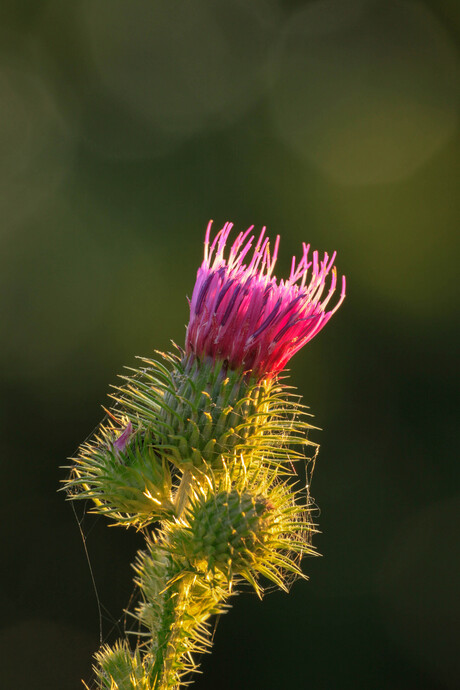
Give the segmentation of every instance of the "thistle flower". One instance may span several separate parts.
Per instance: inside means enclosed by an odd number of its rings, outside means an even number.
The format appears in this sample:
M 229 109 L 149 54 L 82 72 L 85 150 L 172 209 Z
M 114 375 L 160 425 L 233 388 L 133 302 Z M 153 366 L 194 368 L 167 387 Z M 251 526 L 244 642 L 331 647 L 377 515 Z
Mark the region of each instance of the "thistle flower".
M 305 437 L 312 427 L 297 395 L 278 376 L 292 356 L 322 329 L 345 298 L 345 278 L 335 307 L 326 311 L 337 285 L 335 254 L 321 258 L 304 244 L 301 260 L 293 259 L 289 279 L 277 281 L 273 273 L 277 257 L 279 236 L 271 254 L 264 227 L 256 242 L 251 228 L 239 234 L 227 253 L 226 246 L 233 224 L 227 223 L 210 242 L 211 222 L 206 231 L 204 256 L 190 302 L 190 317 L 184 351 L 161 354 L 158 359 L 143 358 L 141 367 L 130 372 L 112 396 L 117 403 L 93 436 L 80 447 L 66 485 L 70 499 L 91 499 L 95 511 L 115 520 L 117 524 L 143 529 L 147 543 L 134 565 L 138 604 L 131 613 L 137 624 L 137 644 L 133 647 L 125 640 L 99 650 L 94 668 L 98 690 L 177 690 L 188 682 L 187 674 L 198 669 L 193 656 L 209 650 L 212 642 L 210 620 L 225 611 L 243 579 L 261 596 L 265 579 L 287 591 L 294 578 L 303 576 L 300 566 L 302 556 L 315 554 L 311 539 L 316 529 L 312 519 L 313 506 L 308 489 L 298 490 L 293 461 L 305 460 L 304 446 L 318 446 Z
M 250 371 L 258 378 L 273 377 L 285 367 L 290 358 L 320 331 L 339 307 L 345 296 L 345 277 L 342 277 L 342 289 L 338 302 L 332 310 L 325 310 L 336 288 L 337 274 L 334 264 L 336 252 L 331 257 L 326 253 L 321 261 L 316 250 L 309 261 L 310 245 L 303 244 L 303 257 L 297 262 L 294 256 L 289 279 L 277 281 L 273 274 L 278 252 L 279 240 L 277 236 L 272 256 L 264 226 L 251 254 L 254 241 L 253 226 L 239 234 L 225 259 L 226 244 L 233 225 L 227 222 L 210 244 L 211 221 L 208 225 L 205 238 L 204 260 L 198 271 L 190 305 L 190 319 L 186 336 L 186 353 L 197 357 L 201 360 L 209 358 L 226 362 L 229 368 Z M 328 281 L 329 287 L 326 296 L 322 297 Z

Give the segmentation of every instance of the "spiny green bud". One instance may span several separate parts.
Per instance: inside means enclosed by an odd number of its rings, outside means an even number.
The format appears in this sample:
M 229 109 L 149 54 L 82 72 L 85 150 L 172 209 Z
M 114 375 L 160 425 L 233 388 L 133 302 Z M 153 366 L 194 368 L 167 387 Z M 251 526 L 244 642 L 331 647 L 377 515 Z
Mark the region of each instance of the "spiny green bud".
M 295 459 L 299 454 L 289 448 L 291 444 L 306 444 L 305 432 L 310 426 L 300 419 L 305 413 L 280 384 L 273 379 L 256 381 L 241 371 L 228 370 L 224 362 L 200 361 L 193 357 L 179 357 L 163 354 L 168 366 L 152 360 L 143 360 L 147 366 L 127 379 L 126 387 L 119 388 L 120 394 L 115 398 L 133 423 L 141 423 L 151 429 L 156 441 L 157 450 L 181 470 L 193 470 L 222 469 L 226 462 L 248 455 L 268 461 L 273 460 L 277 462 Z
M 183 552 L 192 563 L 206 561 L 208 568 L 229 569 L 236 573 L 249 566 L 263 553 L 268 536 L 269 513 L 273 508 L 267 498 L 233 490 L 209 497 L 206 501 L 195 503 L 189 513 L 190 531 L 176 537 L 177 541 L 182 541 Z
M 119 421 L 124 428 L 121 434 L 116 432 L 112 424 L 102 424 L 93 439 L 82 445 L 70 478 L 66 483 L 70 499 L 92 499 L 95 504 L 95 511 L 116 519 L 120 523 L 141 526 L 169 515 L 174 510 L 171 498 L 171 475 L 167 460 L 156 452 L 149 433 L 141 427 L 134 430 L 131 422 L 125 418 Z
M 250 582 L 260 595 L 261 588 L 256 579 L 261 574 L 286 590 L 286 572 L 301 576 L 298 557 L 294 554 L 312 553 L 309 536 L 314 530 L 309 518 L 309 511 L 307 506 L 296 503 L 296 495 L 288 483 L 264 477 L 259 473 L 243 487 L 241 482 L 225 487 L 212 486 L 212 482 L 193 494 L 184 516 L 170 524 L 168 537 L 171 551 L 174 556 L 184 559 L 195 572 L 209 572 L 218 571 L 225 574 L 230 583 L 234 576 L 242 576 Z

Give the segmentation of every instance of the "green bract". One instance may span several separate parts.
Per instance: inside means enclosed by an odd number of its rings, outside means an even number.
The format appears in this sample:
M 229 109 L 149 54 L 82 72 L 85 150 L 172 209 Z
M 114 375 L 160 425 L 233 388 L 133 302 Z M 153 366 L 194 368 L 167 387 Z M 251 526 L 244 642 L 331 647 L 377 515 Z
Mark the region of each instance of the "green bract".
M 268 499 L 246 492 L 240 493 L 236 488 L 192 503 L 187 513 L 188 528 L 178 529 L 173 532 L 173 542 L 178 550 L 193 564 L 198 565 L 203 563 L 206 569 L 218 568 L 222 570 L 229 570 L 238 573 L 254 563 L 258 557 L 263 556 L 268 535 L 270 506 Z
M 142 424 L 153 430 L 156 450 L 181 470 L 221 470 L 224 464 L 243 457 L 257 458 L 264 462 L 283 462 L 303 456 L 292 448 L 293 444 L 307 445 L 306 432 L 313 427 L 305 422 L 306 413 L 295 397 L 289 394 L 289 389 L 273 379 L 257 382 L 244 372 L 228 370 L 224 362 L 199 361 L 193 358 L 162 354 L 163 362 L 144 359 L 145 367 L 135 371 L 132 377 L 126 377 L 126 385 L 119 388 L 115 398 L 133 424 Z

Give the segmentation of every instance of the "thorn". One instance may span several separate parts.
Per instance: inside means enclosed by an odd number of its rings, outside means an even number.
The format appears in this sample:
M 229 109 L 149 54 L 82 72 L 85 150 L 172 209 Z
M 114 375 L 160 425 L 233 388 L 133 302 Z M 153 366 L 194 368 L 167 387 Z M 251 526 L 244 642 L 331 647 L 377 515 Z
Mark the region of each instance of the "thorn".
M 102 408 L 109 417 L 118 424 L 120 423 L 119 419 L 116 418 L 111 411 L 102 405 L 101 406 Z

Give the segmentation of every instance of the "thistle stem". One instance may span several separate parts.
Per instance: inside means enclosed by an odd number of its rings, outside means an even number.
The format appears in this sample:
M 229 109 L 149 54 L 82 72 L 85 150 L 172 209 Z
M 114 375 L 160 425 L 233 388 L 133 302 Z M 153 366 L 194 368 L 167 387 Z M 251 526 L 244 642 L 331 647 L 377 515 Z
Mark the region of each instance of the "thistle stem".
M 155 690 L 168 690 L 179 686 L 174 683 L 172 668 L 177 657 L 176 642 L 175 638 L 178 632 L 177 621 L 184 594 L 183 581 L 179 581 L 168 588 L 163 610 L 162 622 L 158 634 L 158 646 L 154 668 Z M 176 514 L 179 518 L 186 506 L 193 483 L 193 476 L 187 469 L 183 474 L 175 498 Z M 168 573 L 164 583 L 165 588 L 168 584 L 168 578 L 172 573 Z
M 171 683 L 172 679 L 170 675 L 171 666 L 175 656 L 174 651 L 174 633 L 177 614 L 176 610 L 178 601 L 180 584 L 171 586 L 168 590 L 163 609 L 162 622 L 155 641 L 158 646 L 152 676 L 155 680 L 154 690 L 167 690 L 173 687 Z

